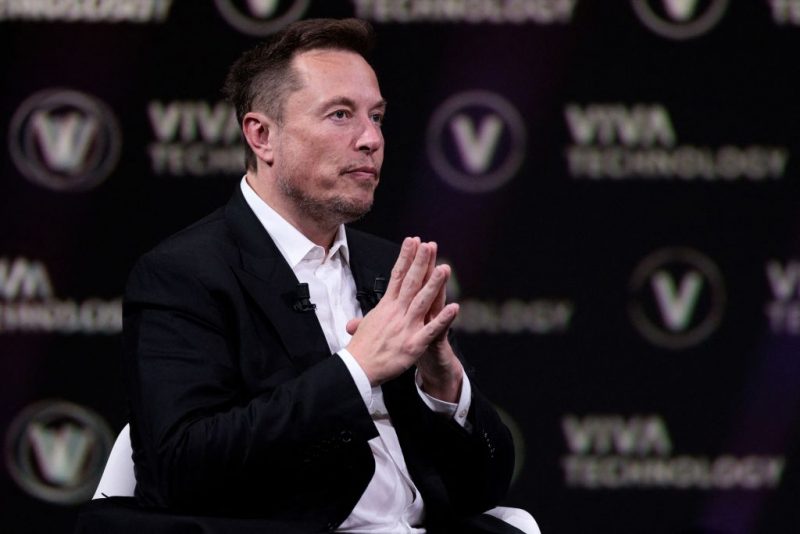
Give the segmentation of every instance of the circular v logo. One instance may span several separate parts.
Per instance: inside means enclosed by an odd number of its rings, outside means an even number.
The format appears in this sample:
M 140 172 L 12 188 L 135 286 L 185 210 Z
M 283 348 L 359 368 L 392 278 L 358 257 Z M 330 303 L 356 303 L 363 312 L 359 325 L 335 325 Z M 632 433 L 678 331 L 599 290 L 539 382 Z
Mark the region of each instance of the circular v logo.
M 728 6 L 729 0 L 632 0 L 632 6 L 636 14 L 647 27 L 654 32 L 664 37 L 679 40 L 683 40 L 701 36 L 712 29 L 722 18 Z

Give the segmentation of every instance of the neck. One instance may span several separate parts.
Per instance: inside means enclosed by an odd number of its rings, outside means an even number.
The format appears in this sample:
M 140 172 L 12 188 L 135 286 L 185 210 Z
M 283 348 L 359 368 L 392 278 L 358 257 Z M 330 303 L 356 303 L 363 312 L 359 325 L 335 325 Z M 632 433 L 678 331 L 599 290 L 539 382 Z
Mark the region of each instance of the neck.
M 285 197 L 275 182 L 253 171 L 248 171 L 246 177 L 247 183 L 261 199 L 312 242 L 324 248 L 328 252 L 336 236 L 340 223 L 336 222 L 319 221 L 312 217 L 289 199 Z

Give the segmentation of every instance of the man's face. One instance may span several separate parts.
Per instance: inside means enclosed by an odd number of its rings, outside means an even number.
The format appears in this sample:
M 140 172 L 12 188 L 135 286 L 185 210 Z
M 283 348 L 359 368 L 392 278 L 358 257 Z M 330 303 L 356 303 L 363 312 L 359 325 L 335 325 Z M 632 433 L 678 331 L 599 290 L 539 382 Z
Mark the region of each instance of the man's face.
M 359 54 L 338 50 L 313 50 L 296 55 L 292 64 L 303 87 L 289 94 L 284 104 L 283 121 L 273 132 L 274 152 L 273 167 L 277 182 L 284 197 L 300 213 L 326 225 L 338 224 L 358 219 L 370 210 L 383 159 L 384 142 L 381 128 L 385 107 L 374 71 Z

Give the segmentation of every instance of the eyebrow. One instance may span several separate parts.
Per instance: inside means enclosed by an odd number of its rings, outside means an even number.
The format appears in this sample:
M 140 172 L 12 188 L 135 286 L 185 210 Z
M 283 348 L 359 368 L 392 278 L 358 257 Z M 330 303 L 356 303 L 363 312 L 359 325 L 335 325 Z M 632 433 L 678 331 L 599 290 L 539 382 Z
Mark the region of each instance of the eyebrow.
M 335 97 L 327 101 L 320 105 L 320 109 L 324 109 L 332 106 L 339 105 L 343 105 L 352 108 L 356 108 L 357 106 L 355 101 L 348 97 L 342 96 L 338 97 Z M 386 99 L 382 99 L 369 108 L 372 109 L 379 108 L 385 110 L 387 103 Z

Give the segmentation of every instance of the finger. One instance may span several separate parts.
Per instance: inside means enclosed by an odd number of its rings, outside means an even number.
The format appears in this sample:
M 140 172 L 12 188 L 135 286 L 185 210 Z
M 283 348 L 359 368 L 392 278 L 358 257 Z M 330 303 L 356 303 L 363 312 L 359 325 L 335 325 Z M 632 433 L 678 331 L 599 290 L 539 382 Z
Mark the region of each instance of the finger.
M 346 331 L 350 336 L 354 335 L 360 324 L 363 318 L 353 318 L 348 321 L 346 325 Z
M 458 303 L 450 303 L 443 308 L 436 316 L 414 335 L 412 343 L 419 347 L 426 347 L 436 340 L 446 336 L 448 330 L 458 315 L 459 307 Z
M 412 300 L 424 285 L 431 252 L 429 244 L 421 242 L 416 251 L 416 255 L 401 284 L 398 296 L 398 301 L 407 307 Z
M 428 267 L 424 281 L 427 282 L 430 277 L 433 273 L 434 268 L 436 267 L 436 263 L 438 247 L 437 243 L 433 241 L 427 243 L 431 249 L 431 254 L 429 262 Z
M 408 237 L 403 240 L 400 252 L 391 273 L 390 280 L 386 290 L 385 295 L 391 298 L 396 298 L 398 294 L 403 280 L 414 259 L 420 239 L 416 237 L 412 238 Z
M 446 264 L 442 264 L 437 267 L 442 270 L 444 275 L 444 281 L 442 284 L 438 294 L 436 295 L 426 318 L 426 322 L 439 313 L 443 308 L 445 306 L 447 294 L 447 286 L 451 273 L 451 268 Z
M 417 293 L 408 307 L 407 314 L 410 320 L 421 320 L 437 314 L 441 310 L 436 310 L 436 313 L 431 314 L 431 309 L 446 282 L 446 269 L 438 267 L 436 267 L 431 277 L 428 281 Z

